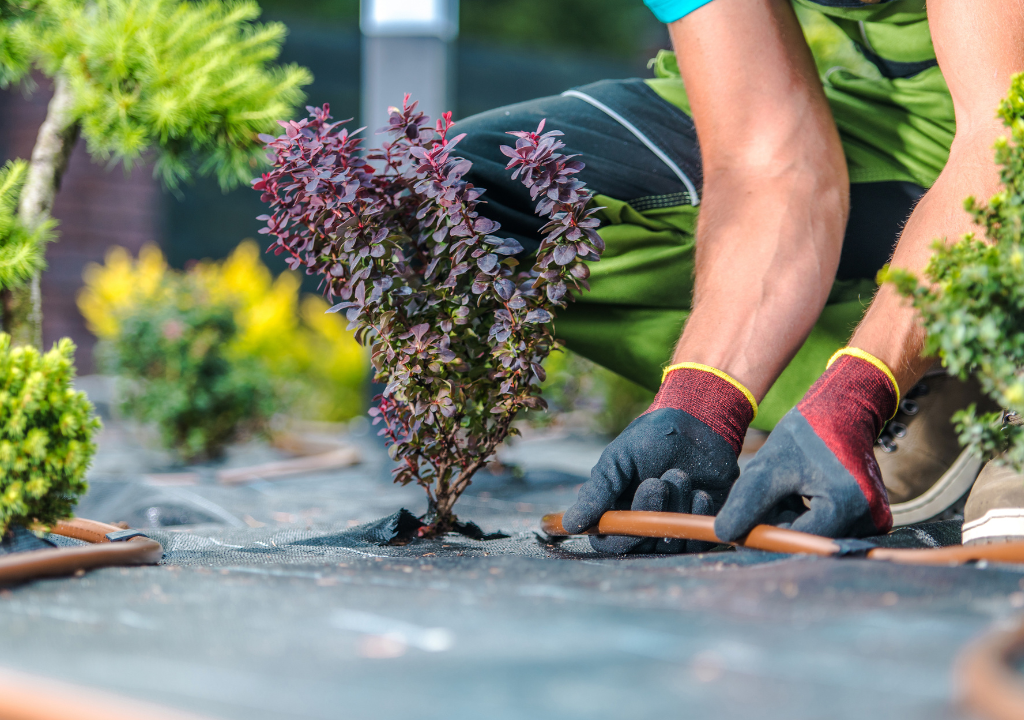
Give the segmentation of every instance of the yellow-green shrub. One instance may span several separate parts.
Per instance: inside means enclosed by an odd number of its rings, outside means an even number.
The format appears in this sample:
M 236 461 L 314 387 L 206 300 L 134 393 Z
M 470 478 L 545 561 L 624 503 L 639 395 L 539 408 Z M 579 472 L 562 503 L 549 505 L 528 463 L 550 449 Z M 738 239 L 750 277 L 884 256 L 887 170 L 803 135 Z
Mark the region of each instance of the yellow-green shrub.
M 62 339 L 49 352 L 41 353 L 33 347 L 11 347 L 10 336 L 0 332 L 0 540 L 10 525 L 47 524 L 70 515 L 77 499 L 86 489 L 85 475 L 96 449 L 93 436 L 100 426 L 84 393 L 75 391 L 72 385 L 74 374 L 73 357 L 75 346 L 68 338 Z
M 211 302 L 231 306 L 238 332 L 224 353 L 229 358 L 259 361 L 274 381 L 291 414 L 308 419 L 339 421 L 351 418 L 363 412 L 363 388 L 368 366 L 363 348 L 357 344 L 340 316 L 324 314 L 329 305 L 317 296 L 300 296 L 300 278 L 289 271 L 274 278 L 260 259 L 256 243 L 246 240 L 225 261 L 203 261 L 187 271 Z M 135 260 L 125 249 L 116 247 L 108 251 L 104 265 L 90 264 L 84 272 L 85 286 L 78 296 L 78 305 L 91 331 L 101 339 L 112 340 L 119 336 L 119 318 L 147 301 L 167 296 L 170 277 L 180 272 L 169 268 L 158 247 L 146 246 Z

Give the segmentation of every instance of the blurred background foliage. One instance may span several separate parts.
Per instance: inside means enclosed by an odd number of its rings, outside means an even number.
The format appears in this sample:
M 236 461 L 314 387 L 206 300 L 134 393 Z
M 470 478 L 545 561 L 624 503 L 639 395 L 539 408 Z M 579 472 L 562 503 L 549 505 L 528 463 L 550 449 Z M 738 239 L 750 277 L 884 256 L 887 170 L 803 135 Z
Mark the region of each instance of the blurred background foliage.
M 287 27 L 281 22 L 256 22 L 263 10 L 255 0 L 188 2 L 177 0 L 95 0 L 6 0 L 0 4 L 0 88 L 23 79 L 29 89 L 42 77 L 64 76 L 71 89 L 70 115 L 94 158 L 130 167 L 146 156 L 163 182 L 173 188 L 197 175 L 214 175 L 224 190 L 246 184 L 263 153 L 254 135 L 276 128 L 276 120 L 298 108 L 311 77 L 308 70 L 294 63 L 275 64 Z
M 240 365 L 254 364 L 272 391 L 276 409 L 298 418 L 328 421 L 344 421 L 361 414 L 365 406 L 368 362 L 364 351 L 355 341 L 341 317 L 326 314 L 328 305 L 320 296 L 300 294 L 301 281 L 295 273 L 285 272 L 274 278 L 260 258 L 261 253 L 255 241 L 242 241 L 226 260 L 197 262 L 184 272 L 171 269 L 159 249 L 148 245 L 135 260 L 123 248 L 111 248 L 103 265 L 91 264 L 84 270 L 85 286 L 78 296 L 78 306 L 93 332 L 115 349 L 124 332 L 125 319 L 140 313 L 161 314 L 163 305 L 197 303 L 229 309 L 235 327 L 224 351 L 227 360 Z M 181 283 L 186 276 L 195 290 L 181 292 Z
M 0 290 L 22 285 L 45 266 L 44 255 L 45 244 L 54 239 L 55 220 L 49 219 L 31 231 L 19 222 L 17 215 L 18 201 L 27 176 L 28 164 L 23 160 L 10 160 L 0 168 Z
M 548 429 L 584 434 L 597 434 L 610 439 L 617 435 L 634 419 L 649 407 L 654 394 L 638 385 L 570 351 L 564 349 L 550 354 L 544 364 L 547 377 L 543 385 L 543 396 L 548 404 L 547 411 L 531 412 L 521 418 L 527 426 L 535 430 Z
M 669 47 L 668 33 L 641 1 L 601 0 L 460 0 L 460 31 L 453 74 L 456 119 L 491 108 L 563 91 L 570 87 L 605 78 L 648 77 L 647 62 L 660 49 Z M 313 71 L 314 83 L 306 90 L 311 103 L 330 102 L 335 118 L 359 118 L 359 0 L 308 0 L 302 4 L 284 0 L 261 0 L 266 19 L 283 21 L 290 27 L 281 60 L 300 63 Z M 570 352 L 553 353 L 545 364 L 549 374 L 544 393 L 550 407 L 545 413 L 531 413 L 523 420 L 533 428 L 555 428 L 614 436 L 648 406 L 653 395 L 644 389 Z M 229 200 L 202 183 L 182 195 L 167 218 L 168 254 L 171 264 L 180 267 L 194 257 L 227 252 L 229 238 L 254 234 L 259 227 L 254 218 L 262 211 L 254 192 L 236 191 Z M 817 56 L 831 59 L 818 67 L 823 74 L 836 63 L 860 73 L 877 72 L 841 31 L 821 14 L 797 7 L 808 40 Z M 282 270 L 270 259 L 275 272 Z
M 176 451 L 185 461 L 213 459 L 222 455 L 227 443 L 265 434 L 279 402 L 262 359 L 234 352 L 239 331 L 231 306 L 213 301 L 201 278 L 193 274 L 164 276 L 158 294 L 140 298 L 117 314 L 117 333 L 100 347 L 103 368 L 116 377 L 121 410 L 127 416 L 155 425 L 165 446 Z
M 630 59 L 659 45 L 666 37 L 664 28 L 640 1 L 602 0 L 460 0 L 460 37 L 465 42 L 495 44 L 508 47 L 578 51 Z M 342 24 L 357 24 L 359 17 L 359 0 L 310 0 L 297 4 L 289 0 L 262 0 L 261 4 L 270 17 Z
M 111 249 L 104 264 L 90 266 L 78 304 L 95 335 L 111 344 L 120 332 L 119 318 L 126 318 L 131 302 L 157 313 L 158 299 L 187 275 L 210 303 L 226 306 L 236 327 L 225 356 L 240 364 L 261 356 L 260 374 L 272 385 L 276 409 L 305 419 L 343 420 L 360 414 L 368 401 L 364 356 L 336 316 L 328 316 L 313 279 L 289 273 L 279 258 L 264 255 L 247 237 L 256 237 L 264 207 L 249 187 L 224 193 L 215 178 L 200 178 L 160 197 L 154 215 L 159 248 L 147 247 L 136 259 L 123 249 Z M 606 78 L 648 77 L 647 61 L 660 49 L 669 47 L 668 33 L 639 0 L 460 0 L 460 28 L 451 75 L 456 119 L 492 108 L 560 92 L 568 88 Z M 288 27 L 279 62 L 309 68 L 314 80 L 305 90 L 309 103 L 329 102 L 337 119 L 360 118 L 361 45 L 358 24 L 359 0 L 259 0 L 262 22 L 281 22 Z M 537 428 L 559 427 L 614 436 L 651 401 L 648 392 L 568 351 L 550 356 L 545 393 L 551 409 L 523 420 Z M 814 11 L 797 7 L 808 40 L 815 51 L 822 75 L 837 64 L 864 75 L 876 72 L 835 25 Z M 13 37 L 4 41 L 8 51 L 19 48 Z M 0 158 L 7 152 L 0 132 Z

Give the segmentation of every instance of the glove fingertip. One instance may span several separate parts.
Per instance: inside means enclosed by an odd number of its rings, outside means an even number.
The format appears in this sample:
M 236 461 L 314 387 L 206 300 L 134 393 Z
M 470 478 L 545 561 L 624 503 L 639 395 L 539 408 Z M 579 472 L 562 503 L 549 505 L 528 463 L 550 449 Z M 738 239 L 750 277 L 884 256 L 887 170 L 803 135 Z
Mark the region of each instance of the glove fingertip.
M 649 538 L 621 536 L 604 536 L 596 535 L 590 537 L 590 544 L 595 551 L 606 554 L 622 555 L 629 554 L 650 554 L 653 550 L 658 540 Z
M 661 475 L 662 480 L 673 482 L 681 484 L 687 482 L 689 479 L 689 474 L 678 468 L 670 468 Z
M 732 542 L 742 537 L 750 528 L 745 526 L 730 509 L 727 502 L 726 505 L 720 512 L 715 519 L 714 526 L 715 535 L 721 540 L 725 542 Z
M 671 496 L 671 490 L 669 486 L 663 479 L 652 478 L 644 481 L 636 490 L 631 507 L 632 510 L 649 511 L 661 511 L 666 510 Z
M 578 502 L 565 511 L 562 518 L 562 526 L 568 533 L 577 534 L 597 524 L 603 512 L 595 512 L 595 509 L 586 507 L 581 503 Z

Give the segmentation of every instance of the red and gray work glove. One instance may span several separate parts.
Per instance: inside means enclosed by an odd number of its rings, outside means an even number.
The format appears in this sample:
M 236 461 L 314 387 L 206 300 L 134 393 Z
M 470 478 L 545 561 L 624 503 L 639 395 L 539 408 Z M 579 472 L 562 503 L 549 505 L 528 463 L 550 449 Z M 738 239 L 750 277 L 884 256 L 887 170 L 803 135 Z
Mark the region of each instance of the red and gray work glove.
M 739 472 L 737 460 L 748 425 L 757 413 L 754 397 L 735 380 L 718 370 L 693 363 L 683 363 L 666 369 L 660 389 L 651 407 L 633 422 L 606 448 L 587 482 L 581 487 L 577 502 L 563 514 L 563 527 L 572 533 L 595 526 L 603 513 L 609 510 L 665 511 L 715 515 Z M 707 543 L 611 536 L 590 536 L 593 549 L 609 553 L 692 552 L 706 549 Z
M 797 405 L 785 415 L 738 479 L 715 522 L 715 534 L 724 541 L 738 540 L 759 523 L 789 525 L 792 529 L 835 538 L 858 537 L 882 534 L 891 530 L 892 516 L 873 446 L 886 421 L 894 415 L 899 401 L 899 388 L 889 368 L 874 356 L 855 348 L 845 348 L 834 355 L 826 370 Z

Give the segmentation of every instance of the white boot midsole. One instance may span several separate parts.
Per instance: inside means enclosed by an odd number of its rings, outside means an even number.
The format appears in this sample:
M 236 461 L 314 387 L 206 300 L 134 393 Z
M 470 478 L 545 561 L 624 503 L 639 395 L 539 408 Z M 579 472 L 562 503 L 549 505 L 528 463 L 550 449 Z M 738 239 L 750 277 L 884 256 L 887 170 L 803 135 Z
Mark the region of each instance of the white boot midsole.
M 922 495 L 906 502 L 893 504 L 891 508 L 894 528 L 925 521 L 945 511 L 971 489 L 982 467 L 981 457 L 965 450 L 960 455 L 943 475 Z
M 965 545 L 970 542 L 990 538 L 1002 538 L 1019 537 L 1024 538 L 1024 508 L 995 508 L 987 512 L 980 518 L 964 524 L 962 532 L 962 541 Z

